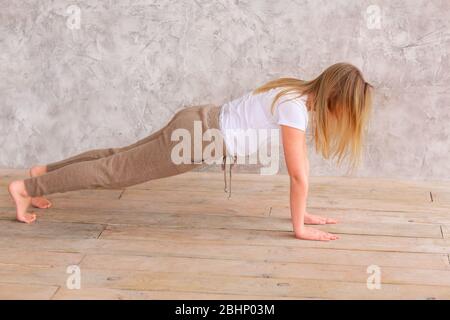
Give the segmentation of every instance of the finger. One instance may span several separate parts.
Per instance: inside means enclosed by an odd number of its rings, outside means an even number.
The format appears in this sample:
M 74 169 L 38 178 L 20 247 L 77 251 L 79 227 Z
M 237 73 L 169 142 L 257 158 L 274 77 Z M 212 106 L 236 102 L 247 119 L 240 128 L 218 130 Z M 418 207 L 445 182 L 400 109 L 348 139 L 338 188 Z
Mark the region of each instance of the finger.
M 25 222 L 28 224 L 29 224 L 33 223 L 36 219 L 36 214 L 32 214 L 30 219 Z
M 336 240 L 337 238 L 337 236 L 333 234 L 328 233 L 330 234 L 328 234 L 330 240 Z
M 331 239 L 330 234 L 326 233 L 325 232 L 322 236 L 322 240 L 327 241 L 329 241 Z
M 336 220 L 331 218 L 327 218 L 326 221 L 327 224 L 336 224 L 339 222 Z
M 326 223 L 326 218 L 319 216 L 315 216 L 315 218 L 318 224 Z

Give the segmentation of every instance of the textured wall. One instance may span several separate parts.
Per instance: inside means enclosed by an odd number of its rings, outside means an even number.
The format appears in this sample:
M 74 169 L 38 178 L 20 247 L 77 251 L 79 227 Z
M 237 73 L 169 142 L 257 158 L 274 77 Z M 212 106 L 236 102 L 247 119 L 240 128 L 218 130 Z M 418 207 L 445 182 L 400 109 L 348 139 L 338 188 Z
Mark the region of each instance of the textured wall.
M 373 117 L 370 125 L 364 164 L 355 175 L 364 176 L 450 179 L 450 111 L 450 2 L 446 0 L 351 0 L 285 0 L 281 1 L 263 0 L 101 1 L 24 1 L 0 0 L 0 167 L 22 167 L 56 160 L 90 148 L 125 145 L 145 136 L 157 129 L 178 109 L 185 105 L 208 103 L 221 104 L 275 77 L 284 76 L 311 78 L 333 62 L 346 61 L 359 66 L 377 89 Z M 339 175 L 343 172 L 314 154 L 311 147 L 311 175 Z M 81 18 L 78 30 L 77 7 Z

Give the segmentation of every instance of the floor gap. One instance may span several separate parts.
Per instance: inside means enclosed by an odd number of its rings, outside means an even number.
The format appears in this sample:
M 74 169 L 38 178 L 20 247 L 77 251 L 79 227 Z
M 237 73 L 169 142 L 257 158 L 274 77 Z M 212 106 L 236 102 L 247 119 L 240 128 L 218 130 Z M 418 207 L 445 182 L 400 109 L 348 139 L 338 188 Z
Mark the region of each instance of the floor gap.
M 99 234 L 98 233 L 97 239 L 99 239 L 104 231 L 106 230 L 107 226 L 108 225 L 103 225 L 103 228 Z
M 50 298 L 50 300 L 53 300 L 58 292 L 58 290 L 59 292 L 61 287 L 59 285 L 53 294 Z

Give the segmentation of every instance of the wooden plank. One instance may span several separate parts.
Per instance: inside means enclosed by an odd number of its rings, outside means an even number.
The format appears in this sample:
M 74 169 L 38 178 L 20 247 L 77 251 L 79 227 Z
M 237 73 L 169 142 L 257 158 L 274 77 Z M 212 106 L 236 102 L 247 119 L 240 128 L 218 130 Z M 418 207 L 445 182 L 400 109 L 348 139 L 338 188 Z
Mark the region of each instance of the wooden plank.
M 155 224 L 174 227 L 190 227 L 230 228 L 291 231 L 291 226 L 288 209 L 273 207 L 270 213 L 271 217 L 245 216 L 236 215 L 231 220 L 229 215 L 224 215 L 217 212 L 211 215 L 207 212 L 201 212 L 201 208 L 195 213 L 184 213 L 180 209 L 178 213 L 160 213 L 157 208 L 154 212 L 121 211 L 99 210 L 67 210 L 53 209 L 44 211 L 39 217 L 39 221 L 47 221 L 110 224 L 136 224 L 140 225 Z M 336 218 L 341 222 L 334 231 L 342 233 L 373 234 L 407 236 L 430 237 L 441 237 L 440 223 L 445 223 L 447 219 L 439 218 L 434 218 L 426 214 L 424 219 L 417 214 L 413 217 L 403 214 L 393 212 L 377 213 L 362 211 L 323 210 L 312 208 L 309 212 Z M 0 219 L 10 220 L 14 218 L 14 213 L 6 211 L 0 211 Z M 422 223 L 434 222 L 427 224 Z
M 415 211 L 419 208 L 440 212 L 442 205 L 437 205 L 429 200 L 428 193 L 424 192 L 419 195 L 403 191 L 397 191 L 373 193 L 366 192 L 354 193 L 355 185 L 344 190 L 332 192 L 314 192 L 314 188 L 310 186 L 309 199 L 309 205 L 314 206 L 321 206 L 366 209 L 374 209 L 381 210 L 378 205 L 382 204 L 386 209 L 395 210 L 408 210 Z M 251 203 L 278 204 L 278 205 L 289 204 L 289 189 L 288 187 L 282 192 L 268 192 L 266 193 L 259 191 L 252 193 L 241 193 L 238 189 L 231 199 L 228 199 L 223 192 L 208 192 L 208 201 L 212 201 L 218 205 L 233 205 L 236 203 L 244 201 Z M 205 202 L 205 192 L 190 191 L 190 187 L 186 186 L 186 190 L 180 192 L 178 197 L 170 197 L 174 193 L 171 191 L 125 190 L 122 196 L 122 200 L 165 202 L 194 204 L 200 201 Z
M 341 234 L 366 235 L 390 236 L 397 237 L 406 237 L 429 238 L 441 238 L 441 233 L 439 225 L 407 223 L 388 223 L 380 222 L 376 223 L 360 222 L 353 222 L 349 223 L 323 226 L 317 226 L 317 228 L 325 230 L 332 233 Z
M 287 198 L 283 200 L 279 197 L 258 194 L 247 196 L 233 197 L 229 200 L 221 194 L 219 195 L 209 195 L 206 200 L 204 194 L 189 193 L 187 192 L 177 196 L 172 200 L 166 200 L 173 195 L 168 194 L 160 194 L 154 193 L 145 195 L 148 191 L 138 190 L 143 193 L 132 197 L 127 195 L 127 191 L 125 191 L 121 199 L 133 203 L 133 208 L 140 210 L 144 207 L 156 208 L 164 212 L 185 210 L 191 212 L 199 211 L 211 213 L 218 213 L 226 211 L 231 214 L 242 215 L 261 215 L 262 211 L 265 216 L 268 208 L 279 208 L 283 212 L 282 216 L 289 216 L 289 201 Z M 442 217 L 446 221 L 450 221 L 450 208 L 439 207 L 426 203 L 417 204 L 411 203 L 390 202 L 378 200 L 354 199 L 350 200 L 345 198 L 336 201 L 334 197 L 321 198 L 310 196 L 308 203 L 308 209 L 316 208 L 343 211 L 360 211 L 375 212 L 383 215 L 386 211 L 395 213 L 400 212 L 406 212 L 408 216 L 424 218 L 429 217 L 438 219 Z M 111 211 L 118 207 L 110 207 Z M 277 198 L 273 201 L 271 197 Z M 69 208 L 76 208 L 74 205 Z M 99 207 L 104 207 L 100 203 Z
M 126 189 L 123 193 L 121 199 L 125 201 L 153 201 L 162 202 L 185 203 L 185 201 L 192 201 L 194 202 L 205 201 L 205 191 L 190 190 L 190 186 L 185 186 L 186 190 L 181 190 L 177 193 L 177 197 L 173 197 L 174 191 L 164 190 L 152 190 Z M 238 202 L 245 201 L 250 203 L 254 200 L 258 200 L 269 204 L 274 202 L 284 203 L 289 197 L 283 194 L 283 199 L 276 198 L 272 199 L 267 196 L 271 194 L 270 192 L 263 195 L 258 189 L 253 193 L 241 193 L 236 190 L 236 194 L 232 194 L 232 196 L 229 200 L 227 195 L 222 189 L 216 189 L 214 193 L 212 187 L 210 192 L 207 193 L 207 197 L 208 201 L 213 201 L 219 203 L 229 203 L 233 204 Z
M 235 218 L 229 220 L 229 216 L 238 217 L 239 223 L 245 223 L 245 217 L 249 217 L 248 222 L 260 221 L 265 225 L 273 223 L 275 230 L 286 230 L 277 228 L 277 224 L 285 228 L 289 228 L 290 208 L 276 206 L 262 210 L 246 211 L 238 212 L 234 210 L 215 210 L 211 211 L 202 209 L 201 205 L 191 207 L 190 210 L 185 210 L 180 207 L 172 208 L 151 207 L 147 205 L 140 206 L 135 203 L 128 204 L 119 202 L 116 209 L 112 204 L 110 209 L 95 209 L 94 207 L 82 209 L 67 209 L 53 208 L 49 210 L 33 210 L 37 213 L 41 212 L 45 213 L 38 218 L 47 221 L 52 221 L 92 223 L 133 224 L 145 224 L 147 220 L 149 224 L 159 221 L 163 223 L 168 219 L 175 222 L 179 216 L 190 221 L 188 217 L 204 217 L 208 215 L 208 219 L 201 219 L 203 225 L 211 220 L 219 223 L 220 217 L 226 217 L 229 224 L 236 225 Z M 324 208 L 307 208 L 310 213 L 332 217 L 338 219 L 341 225 L 360 223 L 365 223 L 379 225 L 381 221 L 388 224 L 403 224 L 407 229 L 411 226 L 411 230 L 415 228 L 414 224 L 425 224 L 424 229 L 433 230 L 432 224 L 450 223 L 450 215 L 425 213 L 409 213 L 384 211 L 384 212 L 361 210 L 348 210 Z M 13 219 L 14 215 L 13 208 L 0 211 L 0 219 Z M 270 221 L 258 218 L 269 216 L 273 218 L 282 220 L 277 221 Z M 209 215 L 218 215 L 217 221 Z M 210 222 L 212 227 L 214 226 L 214 222 Z
M 107 201 L 95 199 L 84 201 L 80 201 L 77 199 L 56 199 L 53 206 L 59 210 L 82 211 L 90 212 L 107 211 L 139 212 L 154 213 L 170 213 L 211 214 L 241 216 L 264 216 L 283 217 L 285 218 L 290 216 L 288 204 L 284 206 L 264 204 L 255 205 L 246 207 L 246 203 L 237 201 L 228 203 L 227 205 L 201 200 L 191 200 L 185 203 L 176 203 L 144 201 L 135 201 L 111 200 Z M 450 223 L 450 214 L 445 212 L 439 213 L 433 213 L 429 211 L 409 212 L 382 211 L 360 210 L 356 209 L 322 208 L 308 207 L 311 213 L 334 216 L 340 219 L 347 219 L 347 221 L 361 221 L 361 219 L 370 219 L 377 222 L 386 220 L 386 222 L 413 222 L 434 224 Z M 14 214 L 12 213 L 12 204 L 9 210 L 0 210 L 2 216 Z
M 431 204 L 431 202 L 428 190 L 412 190 L 408 188 L 396 190 L 373 187 L 367 190 L 360 190 L 357 185 L 345 186 L 332 186 L 316 185 L 310 182 L 309 191 L 310 196 L 319 197 L 331 197 L 342 198 L 350 200 L 355 199 L 373 200 L 409 204 Z M 152 200 L 158 200 L 175 191 L 183 195 L 178 201 L 184 201 L 184 196 L 193 197 L 201 197 L 207 192 L 208 198 L 222 200 L 224 197 L 223 186 L 219 186 L 210 182 L 209 190 L 205 190 L 208 186 L 206 184 L 200 189 L 196 183 L 184 183 L 180 186 L 175 186 L 176 190 L 170 190 L 170 186 L 176 183 L 171 181 L 167 183 L 167 189 L 136 189 L 130 188 L 126 189 L 123 195 L 123 199 L 136 200 L 148 200 L 150 196 Z M 243 186 L 236 188 L 236 192 L 233 196 L 237 199 L 244 200 L 247 198 L 252 199 L 256 198 L 265 201 L 285 202 L 289 200 L 289 183 L 273 185 L 269 183 L 262 185 L 256 182 L 245 182 Z
M 363 199 L 359 199 L 355 198 L 350 201 L 346 198 L 340 198 L 328 196 L 321 197 L 319 196 L 311 195 L 308 199 L 308 206 L 315 207 L 337 208 L 344 209 L 361 209 L 366 210 L 371 209 L 375 211 L 388 211 L 411 212 L 425 212 L 440 213 L 448 215 L 450 208 L 430 202 L 426 203 L 417 203 L 405 201 L 403 202 L 393 200 L 390 202 L 377 200 Z
M 45 237 L 55 239 L 83 239 L 92 238 L 96 239 L 104 229 L 103 225 L 74 223 L 52 222 L 40 222 L 39 220 L 32 224 L 19 223 L 12 218 L 11 220 L 0 220 L 0 232 L 2 237 L 7 238 L 15 239 L 27 236 L 28 237 Z
M 448 239 L 450 239 L 450 225 L 446 225 L 448 224 L 444 225 L 441 225 L 441 229 L 443 238 Z M 450 249 L 449 252 L 450 254 Z
M 175 241 L 148 241 L 127 239 L 127 241 L 98 239 L 61 239 L 57 240 L 41 238 L 28 238 L 8 239 L 0 237 L 0 248 L 22 249 L 25 247 L 29 250 L 41 250 L 64 252 L 77 252 L 91 254 L 138 255 L 155 256 L 192 257 L 232 260 L 284 262 L 297 262 L 317 264 L 331 264 L 365 266 L 375 264 L 381 266 L 449 270 L 450 267 L 447 254 L 395 252 L 382 251 L 352 250 L 325 248 L 326 244 L 319 245 L 314 242 L 298 241 L 296 246 L 256 245 L 249 245 L 245 243 L 238 244 L 183 241 L 182 243 Z
M 449 213 L 448 206 L 444 206 L 431 202 L 430 190 L 437 190 L 448 195 L 450 188 L 450 184 L 446 182 L 402 181 L 379 179 L 334 178 L 321 177 L 312 177 L 310 183 L 310 205 L 317 207 L 328 207 L 350 209 L 363 209 L 419 212 L 424 211 Z M 163 179 L 156 182 L 151 182 L 146 186 L 127 189 L 124 195 L 128 197 L 130 193 L 151 188 L 154 193 L 157 189 L 165 190 L 169 192 L 190 190 L 193 194 L 207 191 L 212 196 L 221 194 L 222 188 L 217 176 L 211 173 L 207 176 L 202 172 L 188 175 L 177 177 L 177 180 Z M 275 202 L 283 201 L 287 204 L 289 184 L 287 177 L 268 177 L 272 180 L 266 180 L 267 177 L 263 177 L 252 175 L 248 181 L 246 174 L 243 179 L 238 174 L 235 179 L 235 197 L 244 196 L 266 192 L 271 195 L 270 199 Z M 382 200 L 384 204 L 382 208 L 373 204 Z M 345 199 L 351 200 L 356 199 L 356 203 Z M 139 199 L 139 192 L 135 197 Z M 336 202 L 336 198 L 342 200 Z M 192 184 L 194 178 L 196 183 Z M 264 197 L 260 196 L 263 202 Z
M 186 190 L 185 188 L 190 185 L 190 189 L 203 192 L 210 190 L 216 191 L 217 190 L 223 191 L 224 187 L 223 172 L 190 172 L 184 174 L 171 177 L 167 179 L 162 179 L 150 181 L 134 186 L 126 188 L 132 190 L 169 190 L 177 191 Z M 289 177 L 285 176 L 263 176 L 252 174 L 239 174 L 233 176 L 233 182 L 238 181 L 237 189 L 238 188 L 242 187 L 242 191 L 248 190 L 247 189 L 242 186 L 251 186 L 251 190 L 263 190 L 254 188 L 262 188 L 267 191 L 273 190 L 272 186 L 283 186 L 289 183 Z M 195 184 L 191 183 L 195 180 Z M 256 184 L 253 182 L 259 182 Z
M 150 192 L 146 190 L 126 190 L 122 196 L 122 200 L 131 202 L 132 209 L 143 211 L 149 208 L 156 208 L 165 212 L 184 209 L 192 211 L 191 207 L 202 206 L 202 209 L 211 212 L 218 212 L 225 211 L 238 214 L 248 211 L 250 215 L 254 212 L 265 214 L 271 206 L 283 208 L 284 212 L 288 210 L 289 203 L 288 198 L 288 192 L 283 196 L 275 196 L 269 197 L 265 194 L 257 193 L 250 195 L 235 195 L 229 200 L 223 192 L 208 195 L 208 201 L 206 201 L 203 193 L 193 192 L 186 192 L 174 198 L 170 192 Z M 444 216 L 448 222 L 450 207 L 445 207 L 434 202 L 430 203 L 424 202 L 415 203 L 407 200 L 401 202 L 397 200 L 359 199 L 355 198 L 349 199 L 350 195 L 342 198 L 323 196 L 316 196 L 312 194 L 308 199 L 308 208 L 328 208 L 336 210 L 361 210 L 382 212 L 386 211 L 418 213 L 425 217 L 425 213 L 432 213 L 439 217 Z M 121 191 L 97 190 L 83 191 L 51 195 L 49 198 L 57 208 L 66 209 L 88 209 L 94 207 L 101 210 L 106 209 L 114 210 L 123 208 L 127 205 L 118 201 Z M 0 195 L 0 207 L 13 210 L 14 206 L 8 194 Z
M 368 266 L 355 266 L 326 264 L 309 264 L 292 262 L 288 263 L 278 263 L 265 261 L 228 260 L 170 257 L 153 257 L 109 255 L 87 255 L 81 265 L 81 269 L 121 270 L 155 272 L 164 272 L 206 274 L 212 274 L 228 276 L 238 276 L 272 278 L 284 278 L 307 279 L 326 280 L 350 282 L 366 282 L 368 277 L 367 270 Z M 450 270 L 442 270 L 410 269 L 387 267 L 380 267 L 383 283 L 398 284 L 412 284 L 425 285 L 448 286 L 450 291 Z
M 398 200 L 409 203 L 419 201 L 426 204 L 430 202 L 429 191 L 449 193 L 450 187 L 450 183 L 444 182 L 403 181 L 384 179 L 372 179 L 341 177 L 310 177 L 310 195 L 324 196 L 333 195 L 334 197 L 354 199 L 353 198 L 377 200 L 392 201 L 398 202 Z M 196 173 L 177 176 L 177 180 L 165 179 L 138 186 L 129 189 L 127 190 L 139 189 L 144 190 L 149 188 L 153 191 L 157 190 L 178 191 L 188 190 L 214 193 L 223 189 L 222 181 L 220 180 L 221 176 L 214 173 Z M 251 175 L 239 174 L 234 176 L 234 188 L 236 191 L 236 195 L 245 194 L 253 194 L 258 192 L 272 194 L 272 198 L 287 197 L 289 189 L 289 178 L 285 176 L 271 176 L 267 177 L 256 175 Z M 357 186 L 357 190 L 355 193 L 355 186 Z M 191 183 L 195 180 L 195 184 Z
M 192 230 L 171 228 L 153 227 L 119 226 L 108 226 L 100 237 L 103 239 L 130 240 L 128 239 L 141 240 L 192 241 L 207 241 L 211 243 L 247 244 L 256 245 L 293 246 L 302 246 L 340 249 L 357 250 L 390 251 L 413 252 L 444 253 L 448 253 L 448 249 L 450 245 L 450 241 L 446 239 L 413 238 L 401 237 L 394 238 L 382 236 L 356 235 L 341 235 L 340 241 L 326 242 L 308 242 L 296 240 L 291 232 L 248 230 L 216 230 L 212 233 L 210 229 L 196 229 Z
M 84 210 L 70 209 L 53 209 L 42 211 L 35 211 L 43 213 L 39 217 L 39 221 L 46 222 L 63 222 L 103 224 L 146 225 L 155 225 L 190 228 L 195 227 L 228 228 L 255 229 L 289 230 L 290 226 L 290 222 L 285 218 L 274 218 L 255 216 L 237 216 L 230 220 L 230 215 L 217 214 L 210 214 L 201 212 L 188 213 L 177 210 L 174 212 L 159 212 L 158 208 L 154 208 L 149 212 L 144 211 L 112 210 L 102 210 L 88 209 Z M 11 220 L 11 213 L 3 210 L 0 214 L 0 219 L 4 219 Z
M 54 252 L 42 250 L 30 250 L 26 248 L 2 248 L 0 251 L 0 264 L 16 264 L 32 266 L 45 266 L 49 267 L 56 266 L 65 266 L 79 264 L 81 261 L 84 255 L 80 253 L 68 252 Z
M 430 190 L 430 199 L 437 205 L 441 205 L 450 206 L 450 188 L 434 188 Z
M 54 286 L 38 285 L 27 284 L 7 283 L 0 283 L 0 300 L 39 300 L 50 299 L 54 294 L 59 287 Z
M 207 201 L 203 195 L 197 197 L 187 196 L 178 196 L 177 200 L 167 200 L 170 195 L 167 194 L 158 198 L 150 196 L 145 200 L 137 201 L 124 198 L 120 200 L 111 199 L 107 201 L 96 198 L 80 200 L 76 198 L 51 198 L 55 208 L 63 210 L 89 210 L 89 209 L 118 211 L 123 210 L 141 212 L 161 212 L 172 213 L 177 212 L 196 213 L 200 211 L 210 214 L 226 214 L 256 216 L 266 216 L 272 207 L 272 216 L 289 216 L 289 201 L 282 202 L 262 200 L 261 197 L 247 197 L 245 201 L 236 197 L 229 200 L 221 195 L 217 198 L 210 197 Z M 353 212 L 357 213 L 362 212 L 366 215 L 373 214 L 395 218 L 414 219 L 418 222 L 432 223 L 437 220 L 441 223 L 450 223 L 450 209 L 442 207 L 416 206 L 412 207 L 399 204 L 390 204 L 378 205 L 374 202 L 369 202 L 365 200 L 355 200 L 350 204 L 344 200 L 336 201 L 332 199 L 317 201 L 312 197 L 307 207 L 311 210 L 322 211 Z M 0 203 L 0 207 L 12 210 L 14 205 L 8 200 Z
M 39 285 L 57 287 L 66 286 L 66 281 L 70 275 L 67 271 L 67 266 L 55 266 L 51 267 L 41 266 L 14 265 L 4 264 L 0 264 L 0 283 L 19 284 L 24 284 Z
M 348 282 L 317 279 L 279 278 L 220 275 L 205 273 L 185 272 L 181 273 L 141 271 L 89 269 L 83 268 L 81 272 L 81 288 L 106 288 L 144 291 L 153 290 L 223 294 L 256 295 L 266 295 L 284 297 L 342 299 L 431 299 L 450 299 L 450 291 L 448 286 L 410 285 L 382 283 L 382 290 L 368 290 L 365 282 Z M 0 276 L 4 283 L 53 284 L 65 286 L 66 277 L 65 270 L 58 270 L 54 268 L 14 268 L 10 266 L 0 266 Z
M 121 289 L 150 290 L 193 291 L 207 293 L 258 295 L 267 295 L 283 297 L 313 298 L 344 299 L 428 299 L 432 298 L 441 299 L 450 299 L 450 287 L 436 286 L 396 285 L 386 284 L 382 286 L 382 290 L 368 290 L 365 283 L 360 283 L 324 280 L 282 279 L 220 276 L 205 274 L 196 274 L 158 273 L 137 271 L 132 273 L 128 271 L 109 271 L 105 274 L 103 270 L 84 270 L 87 288 L 93 285 Z
M 222 193 L 218 194 L 210 193 L 206 199 L 203 193 L 186 191 L 173 198 L 173 192 L 160 191 L 158 192 L 150 192 L 143 190 L 126 190 L 123 194 L 120 201 L 113 201 L 103 202 L 95 199 L 85 202 L 76 201 L 76 199 L 61 199 L 55 203 L 59 208 L 70 209 L 85 209 L 90 207 L 94 207 L 100 209 L 122 209 L 124 206 L 121 201 L 131 205 L 133 210 L 143 210 L 143 208 L 157 208 L 161 211 L 166 212 L 177 210 L 183 210 L 191 212 L 193 206 L 197 208 L 200 205 L 203 211 L 214 212 L 229 212 L 242 213 L 248 211 L 250 215 L 254 212 L 266 212 L 269 207 L 274 206 L 285 208 L 289 207 L 288 193 L 285 194 L 284 198 L 276 196 L 261 193 L 257 193 L 252 195 L 239 195 L 238 192 L 231 199 L 227 199 L 226 195 Z M 311 194 L 308 201 L 308 206 L 318 208 L 349 209 L 355 210 L 405 212 L 418 213 L 422 215 L 425 213 L 432 213 L 439 216 L 449 217 L 450 208 L 438 205 L 432 202 L 428 202 L 420 201 L 416 202 L 409 200 L 400 201 L 395 199 L 388 201 L 386 200 L 358 198 L 352 196 L 351 194 L 346 197 L 339 198 L 335 196 L 318 196 Z
M 196 199 L 192 199 L 191 203 L 174 202 L 132 201 L 123 201 L 116 199 L 112 199 L 107 201 L 99 199 L 92 199 L 81 201 L 78 199 L 53 199 L 54 208 L 61 210 L 82 211 L 95 209 L 101 211 L 109 210 L 114 211 L 158 213 L 162 212 L 171 213 L 175 212 L 198 213 L 200 205 L 201 212 L 207 212 L 211 214 L 241 214 L 245 212 L 247 215 L 260 216 L 268 215 L 270 209 L 270 205 L 257 203 L 253 204 L 245 203 L 236 201 L 234 205 L 219 205 L 211 201 Z M 5 207 L 0 204 L 0 211 L 4 211 Z M 7 210 L 11 211 L 13 206 L 10 206 Z
M 382 222 L 387 223 L 413 224 L 424 225 L 440 225 L 446 221 L 450 221 L 450 215 L 425 212 L 406 212 L 384 211 L 361 210 L 355 209 L 339 209 L 331 208 L 309 207 L 307 209 L 309 213 L 324 216 L 332 217 L 339 220 L 340 223 L 345 224 L 353 223 L 357 222 L 378 223 Z M 290 217 L 290 209 L 287 207 L 272 206 L 270 216 L 277 217 Z
M 237 210 L 233 207 L 221 208 L 204 208 L 200 205 L 186 207 L 161 205 L 156 203 L 148 204 L 130 203 L 117 201 L 115 205 L 111 202 L 99 201 L 100 205 L 110 208 L 95 208 L 96 204 L 91 202 L 91 206 L 86 205 L 85 208 L 60 208 L 58 203 L 49 210 L 34 210 L 43 221 L 58 221 L 96 223 L 130 224 L 145 223 L 147 216 L 150 222 L 162 216 L 161 221 L 165 221 L 165 217 L 199 215 L 205 218 L 205 224 L 209 220 L 211 215 L 225 216 L 230 218 L 230 223 L 234 224 L 236 217 L 270 217 L 283 219 L 288 221 L 290 216 L 290 209 L 286 207 L 273 206 L 262 209 Z M 450 215 L 425 212 L 410 213 L 406 212 L 379 211 L 325 208 L 316 208 L 308 207 L 310 213 L 337 218 L 341 225 L 365 222 L 378 224 L 382 223 L 419 224 L 450 224 Z M 14 212 L 12 207 L 8 209 L 0 209 L 0 219 L 10 220 L 14 218 Z M 425 225 L 426 229 L 433 228 Z
M 194 292 L 164 291 L 142 291 L 105 288 L 84 288 L 81 290 L 72 290 L 61 288 L 52 299 L 59 300 L 131 300 L 281 300 L 298 299 L 295 298 L 271 296 L 251 295 L 221 294 Z
M 268 217 L 235 216 L 231 219 L 229 215 L 222 215 L 218 214 L 210 215 L 202 213 L 200 206 L 198 213 L 152 213 L 134 212 L 82 210 L 63 210 L 55 209 L 47 210 L 43 215 L 39 217 L 39 221 L 44 222 L 64 222 L 124 225 L 156 226 L 178 228 L 190 228 L 233 229 L 253 230 L 292 231 L 292 226 L 290 218 Z M 370 221 L 347 221 L 334 226 L 327 226 L 329 231 L 344 234 L 360 234 L 394 236 L 438 238 L 442 237 L 440 224 L 420 224 L 407 222 L 403 223 L 380 222 L 380 218 L 375 218 Z M 10 219 L 9 214 L 4 213 L 0 213 L 0 219 Z
M 94 297 L 130 298 L 166 296 L 196 297 L 244 297 L 315 298 L 413 299 L 448 298 L 450 263 L 449 257 L 450 183 L 333 177 L 311 177 L 308 211 L 312 213 L 339 218 L 342 224 L 319 227 L 342 235 L 340 241 L 327 243 L 302 241 L 292 238 L 289 208 L 289 178 L 285 176 L 233 175 L 233 198 L 228 201 L 223 191 L 223 177 L 221 173 L 189 173 L 185 175 L 153 181 L 124 190 L 91 190 L 55 195 L 52 199 L 57 210 L 36 210 L 40 216 L 37 224 L 30 226 L 13 222 L 13 206 L 4 187 L 0 192 L 0 284 L 15 286 L 33 285 L 44 288 L 61 286 L 55 297 Z M 81 262 L 83 290 L 75 291 L 65 289 L 66 267 Z M 379 265 L 382 272 L 383 290 L 370 292 L 365 285 L 368 265 Z M 27 172 L 4 171 L 10 178 Z M 1 177 L 0 186 L 6 186 L 9 178 Z
M 345 176 L 337 176 L 333 177 L 325 176 L 310 176 L 310 183 L 315 184 L 320 184 L 328 186 L 337 185 L 352 185 L 356 184 L 360 185 L 366 189 L 371 187 L 375 184 L 382 184 L 392 189 L 405 188 L 413 188 L 417 190 L 429 190 L 433 189 L 438 190 L 441 188 L 450 189 L 450 181 L 414 180 L 378 178 L 373 178 Z M 155 187 L 155 184 L 161 186 L 170 180 L 176 181 L 177 186 L 183 183 L 191 183 L 195 179 L 197 185 L 210 185 L 211 182 L 219 181 L 223 181 L 223 171 L 218 172 L 190 172 L 165 179 L 150 181 L 136 186 L 132 189 L 147 189 Z M 289 183 L 289 176 L 283 174 L 267 176 L 257 174 L 239 173 L 233 176 L 233 180 L 243 183 L 248 182 L 261 184 L 265 183 L 274 184 L 284 184 Z
M 314 207 L 308 206 L 308 213 L 332 217 L 337 219 L 342 223 L 365 222 L 376 222 L 399 223 L 439 224 L 445 224 L 450 223 L 450 214 L 444 212 L 442 213 L 435 213 L 428 211 L 408 212 L 390 211 L 392 210 L 377 211 L 362 209 L 347 209 L 328 207 Z M 275 205 L 271 207 L 270 216 L 275 217 L 290 217 L 290 210 L 288 206 L 281 206 Z

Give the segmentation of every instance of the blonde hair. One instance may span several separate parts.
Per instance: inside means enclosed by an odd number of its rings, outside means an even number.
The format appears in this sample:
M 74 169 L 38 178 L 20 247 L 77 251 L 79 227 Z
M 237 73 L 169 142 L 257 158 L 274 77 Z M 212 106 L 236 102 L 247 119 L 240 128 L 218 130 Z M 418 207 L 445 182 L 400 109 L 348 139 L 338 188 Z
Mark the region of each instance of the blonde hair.
M 282 78 L 271 81 L 253 91 L 253 94 L 263 93 L 272 89 L 283 87 L 274 99 L 271 107 L 273 112 L 277 101 L 283 96 L 293 93 L 298 95 L 293 97 L 294 99 L 307 94 L 308 104 L 312 110 L 312 131 L 316 152 L 320 152 L 325 159 L 337 158 L 337 163 L 341 166 L 343 159 L 348 158 L 351 170 L 355 168 L 360 164 L 363 141 L 365 137 L 365 128 L 371 112 L 372 104 L 372 86 L 365 81 L 360 70 L 351 64 L 345 63 L 339 63 L 329 67 L 314 80 L 306 81 L 293 78 Z

